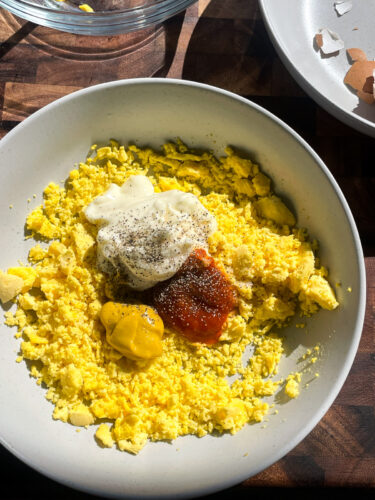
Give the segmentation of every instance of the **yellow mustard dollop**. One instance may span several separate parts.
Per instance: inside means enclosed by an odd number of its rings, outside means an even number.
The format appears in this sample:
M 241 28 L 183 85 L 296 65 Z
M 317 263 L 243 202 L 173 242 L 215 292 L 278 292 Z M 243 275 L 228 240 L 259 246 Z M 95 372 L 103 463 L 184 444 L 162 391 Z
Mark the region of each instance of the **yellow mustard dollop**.
M 161 340 L 164 332 L 164 327 L 163 322 L 159 315 L 150 307 L 143 305 L 134 305 L 122 304 L 114 302 L 108 302 L 101 308 L 100 318 L 106 329 L 106 338 L 109 344 L 115 349 L 128 358 L 134 360 L 151 359 L 162 355 L 162 344 Z

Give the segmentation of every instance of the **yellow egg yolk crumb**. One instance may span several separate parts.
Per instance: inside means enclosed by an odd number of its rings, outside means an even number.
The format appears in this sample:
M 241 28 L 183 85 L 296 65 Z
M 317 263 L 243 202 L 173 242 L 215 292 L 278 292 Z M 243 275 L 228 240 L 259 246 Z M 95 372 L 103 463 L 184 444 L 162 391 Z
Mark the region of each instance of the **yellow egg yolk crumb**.
M 79 9 L 85 12 L 90 13 L 94 12 L 94 10 L 90 5 L 86 4 L 81 4 L 80 6 L 79 4 Z
M 16 297 L 22 290 L 24 286 L 24 282 L 22 278 L 11 274 L 0 271 L 0 301 L 5 304 Z
M 95 434 L 95 436 L 103 447 L 107 447 L 110 448 L 113 446 L 114 442 L 110 429 L 107 424 L 101 424 L 98 428 Z
M 55 407 L 53 417 L 77 426 L 91 425 L 99 419 L 112 420 L 112 427 L 100 425 L 95 436 L 104 447 L 111 447 L 115 442 L 120 450 L 136 453 L 150 440 L 172 440 L 182 435 L 193 434 L 201 437 L 214 431 L 235 433 L 248 422 L 261 422 L 270 408 L 265 398 L 275 393 L 281 382 L 275 379 L 283 350 L 282 338 L 276 332 L 276 328 L 285 326 L 297 311 L 308 316 L 322 308 L 333 309 L 338 305 L 324 268 L 319 267 L 306 231 L 296 227 L 296 219 L 288 207 L 272 192 L 270 179 L 252 161 L 239 157 L 228 147 L 225 157 L 217 159 L 211 152 L 192 152 L 180 141 L 165 144 L 160 152 L 133 146 L 125 147 L 112 140 L 107 147 L 93 147 L 88 158 L 70 173 L 65 188 L 51 182 L 44 191 L 44 202 L 27 216 L 27 227 L 39 240 L 53 240 L 46 249 L 38 244 L 30 250 L 29 259 L 33 267 L 17 268 L 7 271 L 23 280 L 15 314 L 6 312 L 6 324 L 17 327 L 23 338 L 21 349 L 23 358 L 30 361 L 30 374 L 48 387 L 46 396 Z M 96 267 L 96 243 L 97 227 L 86 220 L 83 209 L 113 183 L 121 185 L 132 175 L 148 175 L 157 192 L 175 189 L 193 193 L 216 218 L 218 229 L 209 239 L 209 252 L 230 278 L 238 295 L 238 308 L 230 314 L 219 342 L 211 347 L 201 344 L 193 344 L 171 330 L 165 329 L 161 355 L 150 360 L 133 360 L 125 357 L 107 342 L 105 329 L 100 320 L 100 312 L 104 303 L 113 298 L 113 290 L 107 276 Z M 287 394 L 294 398 L 298 392 L 298 382 L 291 378 L 286 385 Z M 245 348 L 250 344 L 255 348 L 248 362 L 242 363 Z M 227 377 L 239 375 L 232 384 Z
M 301 374 L 302 373 L 299 372 L 295 373 L 291 373 L 287 378 L 285 388 L 285 392 L 287 396 L 293 399 L 297 397 L 300 393 L 300 387 L 299 385 L 301 381 Z
M 298 396 L 299 394 L 299 385 L 297 381 L 293 379 L 290 379 L 286 384 L 285 388 L 285 392 L 290 398 L 294 398 Z

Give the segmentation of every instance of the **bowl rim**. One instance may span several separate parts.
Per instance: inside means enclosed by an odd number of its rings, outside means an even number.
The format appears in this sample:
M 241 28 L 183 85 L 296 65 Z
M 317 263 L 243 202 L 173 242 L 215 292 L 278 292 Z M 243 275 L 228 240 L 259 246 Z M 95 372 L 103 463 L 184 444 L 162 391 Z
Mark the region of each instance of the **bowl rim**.
M 144 10 L 148 8 L 153 8 L 159 5 L 168 5 L 175 0 L 148 0 L 137 6 L 111 10 L 97 10 L 92 13 L 97 14 L 102 14 L 105 16 L 113 15 L 115 13 L 130 13 Z M 76 16 L 81 17 L 87 17 L 88 14 L 93 14 L 83 11 L 66 11 L 40 4 L 35 3 L 31 0 L 17 0 L 17 3 L 23 5 L 34 8 L 43 11 L 55 13 L 57 12 L 59 16 L 67 15 L 67 14 Z M 5 0 L 1 0 L 2 4 Z M 65 0 L 57 0 L 62 2 Z M 81 1 L 84 3 L 84 0 Z M 191 0 L 194 1 L 198 0 Z M 183 2 L 185 1 L 181 0 Z
M 358 309 L 352 339 L 345 362 L 329 393 L 325 398 L 319 409 L 309 421 L 307 425 L 271 457 L 252 471 L 251 477 L 268 468 L 288 453 L 307 436 L 323 417 L 333 403 L 347 378 L 355 357 L 361 337 L 365 315 L 366 301 L 366 275 L 364 258 L 359 234 L 352 213 L 344 196 L 334 177 L 322 160 L 306 141 L 288 125 L 272 113 L 250 100 L 229 91 L 210 85 L 187 80 L 158 78 L 134 78 L 125 80 L 112 81 L 81 89 L 58 99 L 38 110 L 21 122 L 4 137 L 0 140 L 0 150 L 7 147 L 9 141 L 23 128 L 29 126 L 35 121 L 40 119 L 44 113 L 49 113 L 66 102 L 79 98 L 84 95 L 101 91 L 105 89 L 124 86 L 147 85 L 185 86 L 212 92 L 237 101 L 264 115 L 292 136 L 314 160 L 317 165 L 325 175 L 330 183 L 343 208 L 350 227 L 356 253 L 359 272 Z M 0 443 L 14 455 L 35 470 L 53 480 L 69 487 L 97 495 L 98 492 L 80 485 L 72 484 L 69 479 L 58 477 L 43 467 L 34 464 L 19 451 L 14 449 L 0 434 Z M 196 496 L 217 492 L 233 486 L 250 477 L 242 472 L 231 475 L 230 479 L 224 478 L 207 487 L 203 490 L 192 485 L 188 496 L 178 495 L 179 498 L 192 498 Z M 133 498 L 156 498 L 155 495 L 132 495 Z M 173 496 L 165 498 L 178 498 L 174 493 Z M 128 498 L 125 494 L 120 498 Z
M 88 12 L 78 9 L 76 11 L 64 10 L 34 3 L 30 0 L 0 0 L 0 7 L 21 18 L 39 25 L 74 34 L 90 36 L 108 36 L 128 33 L 159 25 L 168 19 L 184 11 L 198 0 L 157 0 L 133 7 L 122 9 Z

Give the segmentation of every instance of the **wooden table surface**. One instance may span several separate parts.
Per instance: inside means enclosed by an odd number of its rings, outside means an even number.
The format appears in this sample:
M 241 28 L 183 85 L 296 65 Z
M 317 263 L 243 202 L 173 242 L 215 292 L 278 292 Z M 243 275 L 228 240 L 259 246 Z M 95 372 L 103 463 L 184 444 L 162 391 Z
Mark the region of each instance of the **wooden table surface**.
M 265 107 L 295 129 L 317 152 L 334 175 L 344 193 L 355 218 L 363 244 L 367 273 L 367 310 L 361 343 L 349 376 L 332 407 L 310 434 L 286 456 L 266 470 L 228 491 L 236 498 L 275 493 L 278 498 L 282 487 L 289 487 L 287 495 L 334 494 L 337 488 L 355 487 L 358 494 L 373 496 L 375 483 L 375 339 L 374 330 L 375 308 L 375 217 L 374 204 L 375 140 L 361 134 L 340 123 L 312 101 L 298 86 L 281 63 L 268 37 L 255 0 L 202 0 L 183 13 L 171 19 L 162 26 L 133 34 L 110 37 L 92 38 L 61 33 L 26 22 L 0 9 L 0 138 L 35 110 L 60 97 L 79 88 L 122 78 L 159 76 L 182 78 L 207 83 L 233 91 Z M 0 452 L 0 498 L 91 498 L 50 481 L 29 468 L 1 447 Z M 223 492 L 209 498 L 224 498 Z

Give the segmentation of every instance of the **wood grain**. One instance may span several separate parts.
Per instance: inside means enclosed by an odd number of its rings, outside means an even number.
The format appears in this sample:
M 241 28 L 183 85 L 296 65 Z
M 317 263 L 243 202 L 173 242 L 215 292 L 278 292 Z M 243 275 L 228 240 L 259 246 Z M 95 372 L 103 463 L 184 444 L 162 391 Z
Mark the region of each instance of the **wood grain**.
M 210 498 L 225 498 L 228 494 L 240 499 L 254 495 L 279 496 L 288 487 L 288 495 L 302 496 L 332 494 L 339 488 L 355 487 L 356 496 L 361 492 L 372 497 L 375 480 L 375 221 L 374 201 L 375 183 L 375 140 L 358 133 L 335 119 L 312 101 L 294 81 L 277 56 L 263 25 L 256 0 L 203 0 L 161 26 L 128 35 L 92 38 L 61 33 L 20 20 L 0 9 L 0 137 L 4 135 L 27 116 L 48 103 L 79 88 L 121 78 L 162 76 L 183 78 L 211 84 L 236 92 L 262 105 L 294 128 L 318 153 L 332 172 L 344 193 L 355 218 L 361 238 L 365 255 L 368 294 L 365 324 L 358 352 L 348 378 L 336 400 L 322 420 L 304 440 L 286 456 L 264 471 L 224 493 L 214 494 Z M 91 498 L 61 486 L 39 475 L 0 448 L 0 473 L 7 479 L 2 482 L 2 498 Z M 14 488 L 14 482 L 20 483 L 18 493 Z M 18 480 L 24 477 L 24 487 Z

